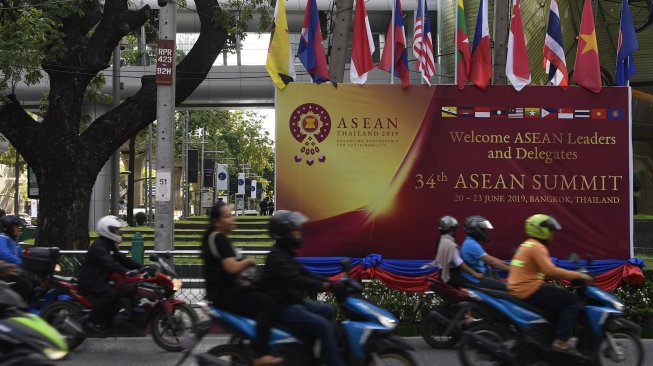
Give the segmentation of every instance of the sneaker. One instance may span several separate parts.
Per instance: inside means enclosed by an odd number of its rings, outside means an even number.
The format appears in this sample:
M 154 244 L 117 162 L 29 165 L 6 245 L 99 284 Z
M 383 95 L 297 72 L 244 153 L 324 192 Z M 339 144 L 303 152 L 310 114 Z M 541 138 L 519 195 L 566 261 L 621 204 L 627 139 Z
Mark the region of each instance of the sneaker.
M 255 359 L 254 366 L 270 366 L 278 364 L 282 362 L 283 362 L 283 358 L 274 356 L 272 355 L 265 355 Z

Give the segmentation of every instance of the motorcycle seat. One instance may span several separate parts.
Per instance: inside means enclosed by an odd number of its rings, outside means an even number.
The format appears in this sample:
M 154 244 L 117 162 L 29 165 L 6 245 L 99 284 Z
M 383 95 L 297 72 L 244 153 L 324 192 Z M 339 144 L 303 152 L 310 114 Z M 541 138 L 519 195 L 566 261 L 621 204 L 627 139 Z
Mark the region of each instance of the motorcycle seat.
M 491 289 L 479 288 L 479 290 L 487 294 L 496 298 L 505 299 L 510 301 L 517 305 L 543 316 L 545 318 L 550 321 L 557 319 L 557 314 L 553 312 L 537 307 L 527 303 L 516 297 L 512 296 L 509 292 L 505 291 Z

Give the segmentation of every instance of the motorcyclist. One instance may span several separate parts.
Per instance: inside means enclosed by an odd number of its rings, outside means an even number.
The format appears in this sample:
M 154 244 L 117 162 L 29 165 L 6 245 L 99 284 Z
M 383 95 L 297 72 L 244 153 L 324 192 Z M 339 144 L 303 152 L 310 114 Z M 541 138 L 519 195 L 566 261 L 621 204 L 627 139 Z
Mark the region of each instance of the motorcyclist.
M 466 264 L 464 262 L 460 255 L 460 249 L 455 241 L 455 236 L 458 225 L 458 221 L 453 216 L 447 215 L 439 219 L 439 227 L 440 237 L 436 249 L 436 256 L 435 260 L 421 267 L 423 268 L 436 267 L 440 267 L 440 278 L 443 282 L 448 283 L 450 279 L 450 271 L 456 271 L 461 269 L 476 278 L 483 278 L 482 274 L 476 271 Z
M 552 347 L 558 350 L 572 352 L 567 342 L 572 333 L 574 323 L 580 306 L 577 296 L 567 291 L 544 283 L 545 275 L 552 279 L 571 280 L 579 279 L 591 284 L 592 278 L 588 275 L 580 272 L 566 270 L 556 267 L 551 260 L 547 247 L 553 240 L 554 232 L 561 230 L 561 226 L 554 217 L 543 214 L 536 214 L 525 220 L 525 231 L 528 239 L 521 244 L 512 259 L 509 274 L 507 281 L 509 292 L 514 296 L 530 304 L 543 309 L 557 312 L 556 332 Z
M 207 297 L 213 305 L 225 310 L 241 315 L 256 318 L 256 336 L 252 345 L 256 353 L 255 366 L 264 365 L 272 365 L 281 363 L 284 359 L 270 354 L 269 343 L 270 330 L 277 314 L 277 308 L 272 298 L 268 296 L 259 289 L 251 286 L 244 286 L 242 274 L 255 267 L 257 263 L 254 259 L 241 258 L 232 246 L 228 236 L 236 227 L 231 209 L 223 201 L 219 201 L 210 209 L 210 225 L 205 234 L 202 247 L 202 255 L 204 263 Z
M 92 306 L 88 319 L 82 324 L 86 332 L 98 334 L 103 332 L 111 316 L 118 299 L 118 293 L 108 282 L 110 273 L 118 273 L 129 275 L 137 272 L 129 270 L 139 270 L 143 265 L 130 259 L 119 251 L 119 244 L 122 240 L 122 227 L 128 226 L 126 222 L 111 214 L 100 219 L 97 223 L 96 230 L 100 236 L 92 243 L 84 257 L 79 271 L 78 282 L 79 288 L 90 295 Z
M 23 263 L 22 256 L 23 251 L 17 241 L 24 223 L 22 219 L 15 215 L 6 215 L 0 219 L 0 260 L 21 267 Z M 26 302 L 29 302 L 33 288 L 33 281 L 24 276 L 21 269 L 18 273 L 7 278 L 8 282 L 11 282 L 12 289 L 21 295 Z
M 316 292 L 328 290 L 338 291 L 342 289 L 340 282 L 333 282 L 308 270 L 295 259 L 296 251 L 303 244 L 302 225 L 308 220 L 302 213 L 282 210 L 274 213 L 270 221 L 269 232 L 275 242 L 274 246 L 268 255 L 262 281 L 262 285 L 281 307 L 279 321 L 284 325 L 295 331 L 302 338 L 321 339 L 321 346 L 322 358 L 328 366 L 344 366 L 345 364 L 337 344 L 334 326 L 336 312 L 333 306 L 318 302 L 305 299 L 304 295 L 306 291 Z
M 505 283 L 487 277 L 492 273 L 488 270 L 488 266 L 498 269 L 508 271 L 511 267 L 499 259 L 488 254 L 480 243 L 490 241 L 487 231 L 494 228 L 489 220 L 482 216 L 478 215 L 471 215 L 465 219 L 464 226 L 464 230 L 468 235 L 463 242 L 461 249 L 461 256 L 465 263 L 484 276 L 482 279 L 476 278 L 470 274 L 465 272 L 456 273 L 452 274 L 452 283 L 455 285 L 463 285 L 470 283 L 478 285 L 482 287 L 505 290 Z

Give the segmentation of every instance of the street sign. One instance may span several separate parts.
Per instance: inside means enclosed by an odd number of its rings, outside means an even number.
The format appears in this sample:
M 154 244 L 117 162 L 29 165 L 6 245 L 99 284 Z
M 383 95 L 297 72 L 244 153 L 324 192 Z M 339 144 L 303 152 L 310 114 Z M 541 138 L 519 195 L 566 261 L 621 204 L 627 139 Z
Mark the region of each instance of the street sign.
M 157 55 L 156 70 L 155 83 L 162 85 L 171 85 L 173 80 L 173 74 L 175 46 L 175 41 L 167 39 L 159 39 L 157 47 Z

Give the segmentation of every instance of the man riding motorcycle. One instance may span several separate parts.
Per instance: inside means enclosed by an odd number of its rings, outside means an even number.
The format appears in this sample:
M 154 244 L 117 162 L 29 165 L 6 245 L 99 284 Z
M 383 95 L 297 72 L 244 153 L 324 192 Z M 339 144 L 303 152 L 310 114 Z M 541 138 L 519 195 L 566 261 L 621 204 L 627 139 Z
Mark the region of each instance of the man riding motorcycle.
M 528 218 L 525 223 L 525 229 L 528 239 L 521 244 L 512 259 L 507 283 L 510 294 L 522 300 L 527 303 L 542 309 L 553 311 L 557 313 L 556 334 L 552 347 L 557 350 L 571 352 L 567 341 L 571 337 L 573 325 L 580 307 L 578 297 L 570 292 L 544 283 L 545 276 L 553 279 L 572 280 L 579 279 L 588 283 L 592 283 L 592 278 L 587 274 L 575 271 L 565 270 L 555 266 L 552 262 L 547 247 L 553 240 L 554 232 L 561 230 L 560 224 L 551 216 L 543 214 L 537 214 Z
M 500 281 L 488 278 L 491 271 L 488 267 L 509 271 L 510 267 L 499 259 L 487 253 L 481 244 L 490 240 L 487 230 L 494 229 L 489 220 L 482 216 L 478 215 L 473 215 L 466 218 L 464 224 L 464 230 L 468 235 L 463 242 L 461 249 L 461 256 L 465 263 L 485 276 L 481 279 L 477 278 L 466 272 L 452 273 L 451 283 L 456 286 L 464 286 L 471 283 L 473 285 L 501 290 L 505 290 L 505 285 Z
M 0 229 L 2 233 L 0 235 L 0 260 L 22 267 L 22 255 L 23 251 L 17 241 L 20 234 L 20 230 L 24 226 L 24 222 L 17 215 L 6 215 L 0 219 Z M 22 296 L 24 300 L 29 303 L 34 285 L 33 281 L 23 275 L 22 270 L 17 271 L 19 272 L 6 279 L 12 283 L 11 288 Z
M 122 240 L 122 234 L 121 229 L 128 224 L 111 214 L 100 219 L 97 224 L 97 231 L 100 236 L 92 243 L 83 259 L 78 278 L 78 287 L 89 294 L 93 305 L 87 321 L 83 325 L 85 331 L 92 333 L 103 333 L 118 298 L 118 293 L 108 282 L 110 273 L 114 272 L 123 274 L 136 273 L 128 271 L 140 269 L 142 265 L 128 258 L 124 254 L 120 253 L 118 245 Z
M 335 310 L 331 305 L 304 299 L 304 291 L 311 291 L 315 292 L 329 290 L 339 291 L 339 283 L 331 281 L 308 270 L 295 259 L 295 251 L 304 243 L 301 231 L 302 225 L 308 220 L 302 213 L 289 211 L 277 211 L 271 219 L 269 228 L 270 234 L 275 240 L 275 245 L 267 257 L 261 285 L 267 293 L 275 299 L 281 310 L 278 320 L 282 324 L 292 329 L 296 329 L 301 336 L 313 339 L 321 338 L 322 358 L 328 366 L 344 366 L 345 364 L 338 346 L 334 329 Z

